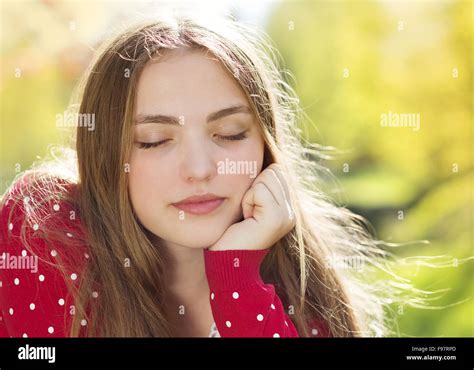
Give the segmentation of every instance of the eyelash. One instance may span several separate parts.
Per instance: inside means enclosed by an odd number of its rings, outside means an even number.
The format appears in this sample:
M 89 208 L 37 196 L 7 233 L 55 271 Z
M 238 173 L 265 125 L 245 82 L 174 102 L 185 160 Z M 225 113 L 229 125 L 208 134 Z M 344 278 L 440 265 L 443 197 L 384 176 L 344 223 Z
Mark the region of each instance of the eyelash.
M 137 143 L 138 148 L 143 149 L 147 149 L 157 147 L 162 144 L 169 140 L 163 140 L 161 141 L 152 143 L 140 142 Z
M 245 130 L 244 132 L 234 135 L 225 136 L 219 135 L 215 135 L 218 137 L 223 140 L 232 141 L 242 140 L 246 138 L 247 137 L 246 132 Z M 158 142 L 151 143 L 141 142 L 137 142 L 137 144 L 138 148 L 143 149 L 155 148 L 163 144 L 169 140 L 168 138 L 167 140 L 163 140 Z

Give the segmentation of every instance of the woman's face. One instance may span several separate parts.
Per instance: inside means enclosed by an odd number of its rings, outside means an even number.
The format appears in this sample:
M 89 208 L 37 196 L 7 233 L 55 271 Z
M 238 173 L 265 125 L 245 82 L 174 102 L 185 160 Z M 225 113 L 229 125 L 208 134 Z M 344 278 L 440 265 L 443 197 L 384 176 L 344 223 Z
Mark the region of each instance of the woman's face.
M 206 248 L 215 243 L 229 226 L 242 219 L 241 200 L 262 168 L 264 151 L 264 142 L 255 117 L 246 98 L 239 85 L 232 76 L 211 54 L 196 50 L 178 49 L 164 54 L 157 61 L 149 62 L 143 71 L 138 84 L 134 128 L 134 143 L 130 160 L 129 191 L 133 208 L 143 226 L 163 240 L 191 248 Z M 198 198 L 185 200 L 193 196 Z

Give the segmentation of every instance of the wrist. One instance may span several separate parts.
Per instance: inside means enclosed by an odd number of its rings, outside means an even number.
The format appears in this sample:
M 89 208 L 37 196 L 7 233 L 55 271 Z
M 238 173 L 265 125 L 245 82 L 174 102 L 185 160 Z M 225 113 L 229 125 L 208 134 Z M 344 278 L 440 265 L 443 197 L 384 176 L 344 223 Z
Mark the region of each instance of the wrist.
M 260 267 L 263 260 L 268 253 L 270 249 L 260 250 L 220 250 L 218 251 L 206 249 L 204 254 L 206 273 L 210 289 L 214 291 L 222 291 L 263 284 L 260 274 Z

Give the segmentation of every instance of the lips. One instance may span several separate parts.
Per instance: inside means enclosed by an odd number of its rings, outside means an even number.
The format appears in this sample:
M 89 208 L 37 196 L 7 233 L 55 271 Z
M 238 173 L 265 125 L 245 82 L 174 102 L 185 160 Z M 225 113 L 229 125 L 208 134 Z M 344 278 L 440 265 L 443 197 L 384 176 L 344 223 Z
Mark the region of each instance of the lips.
M 179 202 L 171 204 L 175 207 L 187 213 L 197 215 L 202 215 L 210 213 L 219 207 L 224 202 L 225 198 L 217 196 L 213 194 L 205 194 L 203 195 L 192 196 L 184 199 Z

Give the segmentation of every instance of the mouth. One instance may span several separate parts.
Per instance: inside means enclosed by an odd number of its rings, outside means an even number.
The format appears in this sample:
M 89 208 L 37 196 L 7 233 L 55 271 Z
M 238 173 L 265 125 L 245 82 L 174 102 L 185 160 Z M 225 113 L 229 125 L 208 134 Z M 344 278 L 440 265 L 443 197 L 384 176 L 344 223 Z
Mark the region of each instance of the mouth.
M 211 194 L 204 194 L 206 195 L 195 196 L 189 197 L 181 201 L 176 203 L 172 203 L 173 206 L 187 213 L 197 215 L 203 215 L 208 214 L 220 207 L 225 200 L 225 198 L 221 197 Z

